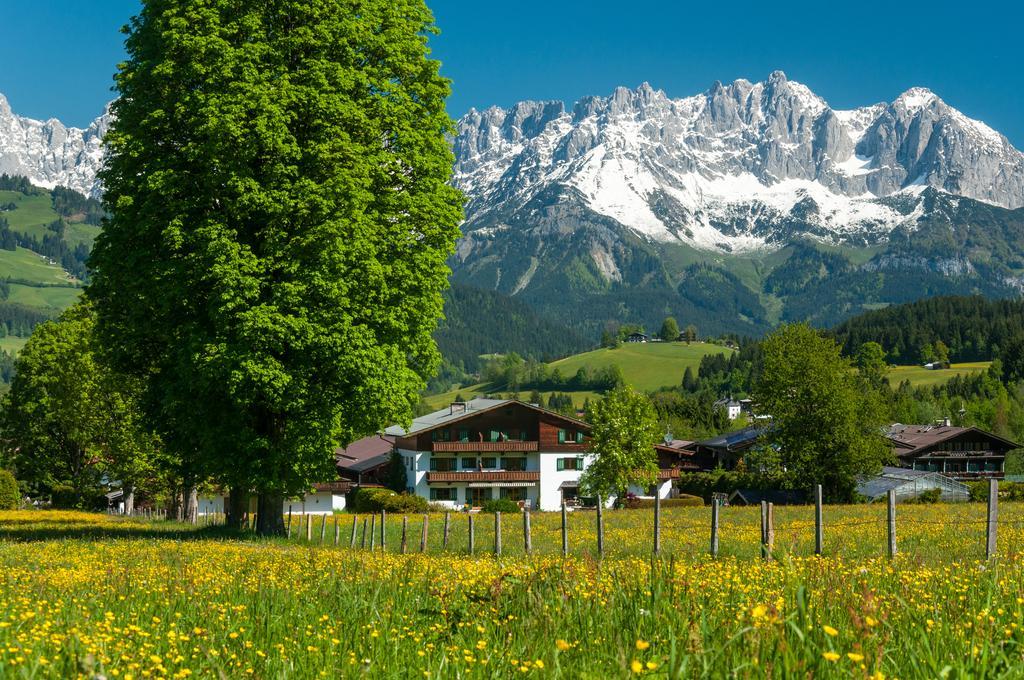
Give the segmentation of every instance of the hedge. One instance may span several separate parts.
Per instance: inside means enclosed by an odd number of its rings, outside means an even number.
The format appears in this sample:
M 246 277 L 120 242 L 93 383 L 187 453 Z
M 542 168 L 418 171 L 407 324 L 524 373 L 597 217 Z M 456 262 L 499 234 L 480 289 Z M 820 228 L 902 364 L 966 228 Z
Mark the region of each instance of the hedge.
M 481 512 L 486 513 L 493 513 L 497 512 L 508 513 L 519 513 L 521 510 L 517 502 L 507 499 L 492 499 L 484 502 L 481 508 Z
M 354 512 L 362 513 L 386 511 L 393 513 L 421 513 L 426 512 L 430 509 L 427 500 L 419 496 L 406 494 L 399 494 L 389 489 L 372 487 L 357 489 L 349 494 L 348 499 L 349 508 Z
M 9 470 L 0 469 L 0 510 L 14 510 L 18 508 L 20 497 L 18 485 L 13 474 Z
M 687 494 L 682 494 L 676 498 L 662 499 L 660 504 L 662 508 L 675 507 L 702 507 L 705 505 L 704 501 L 701 497 Z M 629 509 L 639 508 L 639 509 L 655 507 L 655 502 L 653 498 L 633 498 L 626 501 L 626 507 Z

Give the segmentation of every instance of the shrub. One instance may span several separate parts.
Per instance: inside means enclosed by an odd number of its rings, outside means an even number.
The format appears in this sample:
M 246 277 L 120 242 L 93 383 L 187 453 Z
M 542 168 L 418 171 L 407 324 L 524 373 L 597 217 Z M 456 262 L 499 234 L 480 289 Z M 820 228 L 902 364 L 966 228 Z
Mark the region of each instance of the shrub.
M 18 486 L 13 474 L 7 470 L 0 469 L 0 510 L 13 510 L 18 508 L 20 498 L 20 494 Z
M 361 513 L 385 511 L 395 513 L 422 513 L 428 510 L 429 504 L 423 497 L 407 494 L 399 494 L 392 490 L 384 488 L 371 487 L 357 489 L 349 495 L 349 506 L 353 512 Z
M 935 504 L 941 499 L 941 490 L 937 488 L 933 488 L 922 492 L 915 497 L 903 502 L 907 503 L 928 504 Z
M 698 496 L 682 494 L 675 498 L 661 499 L 661 508 L 676 507 L 704 507 L 704 500 Z M 627 499 L 626 507 L 630 509 L 639 508 L 652 508 L 656 505 L 653 498 L 635 498 Z
M 508 499 L 492 499 L 484 502 L 482 506 L 481 511 L 485 513 L 493 513 L 497 512 L 508 513 L 517 513 L 521 511 L 519 505 L 515 502 Z

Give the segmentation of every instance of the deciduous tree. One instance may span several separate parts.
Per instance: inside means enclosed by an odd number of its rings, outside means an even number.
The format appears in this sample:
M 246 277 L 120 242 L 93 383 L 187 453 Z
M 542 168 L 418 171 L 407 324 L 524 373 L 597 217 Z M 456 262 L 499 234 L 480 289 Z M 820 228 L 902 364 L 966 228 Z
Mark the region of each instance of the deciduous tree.
M 650 399 L 626 386 L 620 386 L 592 404 L 587 415 L 592 427 L 589 451 L 595 457 L 582 475 L 581 484 L 587 494 L 607 496 L 614 494 L 624 495 L 629 486 L 647 487 L 657 479 L 658 468 L 654 447 L 659 439 L 657 418 Z
M 128 28 L 127 57 L 116 79 L 115 120 L 105 140 L 110 155 L 102 175 L 109 218 L 91 259 L 94 275 L 89 294 L 96 300 L 102 338 L 118 367 L 146 381 L 147 413 L 191 475 L 259 492 L 259 533 L 282 533 L 281 500 L 333 475 L 333 449 L 389 423 L 408 421 L 421 389 L 439 361 L 433 338 L 461 214 L 461 196 L 448 185 L 453 158 L 446 137 L 454 129 L 444 107 L 450 86 L 428 55 L 427 38 L 435 29 L 423 0 L 283 0 L 267 4 L 226 1 L 148 0 Z
M 877 472 L 891 456 L 891 449 L 881 432 L 885 417 L 879 394 L 867 385 L 840 354 L 840 346 L 805 324 L 784 325 L 764 340 L 762 347 L 763 369 L 755 389 L 755 399 L 761 410 L 774 418 L 765 435 L 766 442 L 778 447 L 782 465 L 808 490 L 819 482 L 831 500 L 852 501 L 857 474 Z

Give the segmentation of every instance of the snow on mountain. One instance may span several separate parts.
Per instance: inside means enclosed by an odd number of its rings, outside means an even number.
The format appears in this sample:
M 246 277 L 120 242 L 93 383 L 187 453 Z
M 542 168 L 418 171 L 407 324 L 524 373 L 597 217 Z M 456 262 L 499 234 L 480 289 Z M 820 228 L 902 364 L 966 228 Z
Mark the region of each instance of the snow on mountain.
M 775 71 L 765 82 L 716 83 L 705 94 L 674 100 L 645 83 L 635 90 L 618 88 L 608 97 L 584 97 L 569 110 L 560 102 L 521 102 L 508 109 L 471 110 L 459 123 L 454 183 L 468 194 L 466 231 L 531 221 L 522 209 L 538 210 L 537 196 L 576 202 L 652 241 L 679 241 L 704 249 L 737 251 L 777 247 L 799 232 L 824 240 L 878 240 L 915 217 L 880 199 L 901 193 L 913 195 L 928 187 L 1009 208 L 1024 206 L 1024 156 L 1000 134 L 950 107 L 928 89 L 912 88 L 891 103 L 837 112 L 808 88 Z
M 102 164 L 103 151 L 102 140 L 110 124 L 109 110 L 99 117 L 87 129 L 69 128 L 54 118 L 44 122 L 19 116 L 13 113 L 7 99 L 0 93 L 0 173 L 26 176 L 37 186 L 52 188 L 58 185 L 67 186 L 87 195 L 97 197 L 100 193 L 100 186 L 96 176 Z

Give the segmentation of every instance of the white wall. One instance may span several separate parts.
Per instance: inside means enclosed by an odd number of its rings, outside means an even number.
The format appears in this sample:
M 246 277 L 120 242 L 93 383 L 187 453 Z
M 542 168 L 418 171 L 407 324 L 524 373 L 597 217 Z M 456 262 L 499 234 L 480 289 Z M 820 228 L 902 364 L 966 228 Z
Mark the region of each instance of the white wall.
M 305 495 L 302 499 L 286 500 L 282 503 L 282 514 L 287 515 L 290 507 L 293 515 L 305 514 L 332 514 L 335 510 L 340 511 L 345 509 L 346 500 L 345 495 L 325 491 Z M 223 496 L 201 496 L 198 500 L 197 516 L 205 516 L 211 514 L 225 514 L 227 498 Z
M 539 454 L 540 484 L 540 494 L 539 509 L 545 511 L 558 511 L 561 507 L 562 498 L 560 486 L 564 482 L 578 482 L 582 474 L 582 470 L 557 470 L 557 459 L 562 458 L 575 458 L 578 454 L 570 453 L 560 453 L 547 452 Z M 583 455 L 585 469 L 593 459 L 593 455 Z

